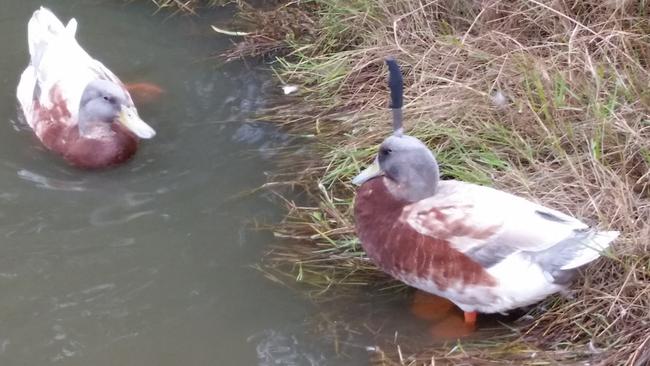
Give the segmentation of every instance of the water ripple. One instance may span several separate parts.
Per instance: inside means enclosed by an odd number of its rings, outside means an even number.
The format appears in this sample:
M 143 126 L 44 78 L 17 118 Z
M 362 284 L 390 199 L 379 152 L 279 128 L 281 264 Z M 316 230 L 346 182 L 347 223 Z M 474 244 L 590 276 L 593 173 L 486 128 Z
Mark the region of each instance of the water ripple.
M 84 191 L 88 190 L 84 187 L 85 181 L 70 181 L 52 178 L 47 177 L 31 171 L 24 169 L 20 169 L 22 170 L 17 171 L 17 175 L 22 179 L 29 182 L 34 183 L 39 187 L 45 189 L 63 191 Z

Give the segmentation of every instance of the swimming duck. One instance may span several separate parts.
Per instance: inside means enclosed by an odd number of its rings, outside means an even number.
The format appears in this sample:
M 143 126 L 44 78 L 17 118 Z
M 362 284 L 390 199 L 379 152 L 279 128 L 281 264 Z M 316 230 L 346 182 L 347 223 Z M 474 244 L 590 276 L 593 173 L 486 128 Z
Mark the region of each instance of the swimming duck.
M 75 38 L 77 23 L 75 19 L 71 19 L 66 26 L 49 10 L 43 7 L 35 11 L 28 24 L 28 44 L 31 61 L 22 74 L 17 90 L 17 97 L 27 122 L 41 142 L 49 149 L 57 153 L 74 166 L 82 168 L 102 168 L 121 163 L 129 159 L 136 152 L 139 138 L 149 139 L 155 135 L 155 131 L 140 119 L 131 97 L 122 82 L 100 62 L 92 58 L 77 42 Z
M 388 59 L 389 81 L 392 98 L 394 133 L 382 142 L 373 164 L 354 178 L 353 183 L 361 186 L 357 189 L 354 211 L 357 234 L 368 257 L 382 270 L 400 281 L 426 292 L 449 299 L 464 312 L 465 323 L 473 327 L 478 313 L 502 313 L 512 309 L 532 304 L 567 287 L 578 268 L 597 259 L 620 233 L 616 231 L 599 231 L 570 216 L 500 190 L 455 180 L 440 180 L 438 164 L 434 155 L 423 142 L 402 132 L 402 78 L 396 60 Z

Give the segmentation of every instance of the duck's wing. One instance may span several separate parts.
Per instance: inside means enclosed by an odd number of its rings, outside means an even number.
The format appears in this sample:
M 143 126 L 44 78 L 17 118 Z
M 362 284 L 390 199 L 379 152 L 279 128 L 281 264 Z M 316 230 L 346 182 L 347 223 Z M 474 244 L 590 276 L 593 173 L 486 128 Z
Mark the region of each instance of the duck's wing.
M 31 17 L 28 24 L 28 47 L 30 55 L 30 63 L 22 74 L 17 89 L 17 98 L 22 108 L 27 121 L 33 128 L 33 113 L 35 102 L 48 104 L 46 100 L 41 101 L 42 97 L 48 95 L 42 91 L 48 88 L 51 79 L 50 72 L 53 71 L 51 67 L 43 67 L 48 65 L 43 63 L 45 56 L 52 47 L 60 43 L 59 39 L 63 37 L 68 37 L 68 32 L 65 27 L 55 15 L 45 8 L 39 8 Z M 76 22 L 71 21 L 69 30 L 73 38 L 76 28 Z
M 36 88 L 37 85 L 35 71 L 32 65 L 30 65 L 23 71 L 17 89 L 17 98 L 26 121 L 30 127 L 34 128 L 33 122 L 34 122 L 33 114 L 34 110 L 34 99 L 38 98 L 37 92 L 39 92 Z
M 75 118 L 78 108 L 80 96 L 87 82 L 88 76 L 85 65 L 90 57 L 81 48 L 75 40 L 77 24 L 73 18 L 66 26 L 48 9 L 42 7 L 35 11 L 28 23 L 28 44 L 30 55 L 30 63 L 21 76 L 17 91 L 17 97 L 21 105 L 27 121 L 34 128 L 34 107 L 49 109 L 56 107 L 64 108 L 70 112 L 71 118 L 61 119 L 63 123 L 71 123 Z
M 407 221 L 409 225 L 422 234 L 446 241 L 453 247 L 487 268 L 494 266 L 510 256 L 524 254 L 520 257 L 545 267 L 550 271 L 574 268 L 596 259 L 605 248 L 618 236 L 618 232 L 599 232 L 590 228 L 584 223 L 563 213 L 510 194 L 487 187 L 456 181 L 442 181 L 436 195 L 405 207 L 401 220 Z

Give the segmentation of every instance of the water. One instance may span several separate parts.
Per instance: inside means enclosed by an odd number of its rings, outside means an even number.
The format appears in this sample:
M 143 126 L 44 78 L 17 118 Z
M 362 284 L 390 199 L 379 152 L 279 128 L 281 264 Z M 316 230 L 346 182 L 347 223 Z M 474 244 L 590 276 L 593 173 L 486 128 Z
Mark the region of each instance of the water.
M 204 19 L 152 15 L 154 8 L 146 1 L 125 5 L 122 1 L 3 0 L 0 4 L 0 30 L 4 52 L 0 60 L 0 185 L 0 365 L 206 365 L 323 364 L 321 351 L 300 351 L 312 344 L 301 324 L 314 307 L 302 298 L 268 281 L 249 265 L 256 264 L 272 236 L 249 230 L 253 219 L 275 221 L 281 211 L 262 194 L 240 197 L 242 193 L 265 182 L 264 172 L 272 169 L 274 148 L 286 145 L 290 140 L 268 126 L 248 121 L 249 113 L 263 104 L 265 94 L 274 93 L 267 74 L 244 62 L 220 66 L 209 57 L 232 44 L 228 38 L 216 36 Z M 15 97 L 17 81 L 28 60 L 25 28 L 32 12 L 43 3 L 65 21 L 74 16 L 79 21 L 78 38 L 89 53 L 100 60 L 126 82 L 153 82 L 167 91 L 158 101 L 139 107 L 141 117 L 157 130 L 154 140 L 144 141 L 132 162 L 104 172 L 83 172 L 67 166 L 61 159 L 45 150 L 19 119 Z M 226 9 L 219 9 L 209 16 L 211 21 L 225 20 L 232 14 Z

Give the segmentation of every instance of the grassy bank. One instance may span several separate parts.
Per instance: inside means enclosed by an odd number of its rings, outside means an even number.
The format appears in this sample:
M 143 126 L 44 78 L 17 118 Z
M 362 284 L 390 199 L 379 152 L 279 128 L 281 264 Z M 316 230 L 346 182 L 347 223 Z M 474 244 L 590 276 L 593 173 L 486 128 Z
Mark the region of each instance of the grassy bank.
M 377 364 L 430 363 L 433 357 L 438 364 L 571 364 L 575 363 L 643 365 L 650 362 L 650 11 L 645 0 L 500 1 L 318 0 L 286 3 L 261 14 L 246 8 L 244 19 L 255 26 L 227 57 L 278 54 L 275 70 L 281 82 L 299 85 L 299 92 L 265 114 L 266 119 L 282 124 L 289 132 L 311 141 L 311 150 L 288 155 L 270 186 L 291 186 L 308 196 L 299 203 L 286 200 L 287 217 L 274 231 L 288 242 L 273 250 L 265 260 L 265 271 L 275 280 L 311 289 L 313 295 L 325 298 L 363 287 L 392 288 L 399 286 L 377 271 L 365 258 L 354 233 L 351 206 L 355 191 L 349 181 L 371 159 L 377 145 L 391 131 L 383 57 L 394 55 L 403 67 L 405 82 L 405 122 L 407 132 L 424 140 L 436 152 L 444 176 L 497 187 L 572 214 L 590 224 L 623 232 L 609 256 L 587 267 L 573 288 L 572 298 L 551 297 L 530 312 L 534 320 L 524 324 L 511 324 L 513 331 L 505 338 L 463 342 L 461 348 L 445 346 L 396 352 L 397 347 L 385 346 L 377 355 Z
M 155 5 L 161 10 L 170 10 L 176 12 L 188 13 L 192 14 L 196 14 L 196 10 L 204 7 L 208 7 L 222 5 L 228 2 L 228 0 L 147 0 Z

